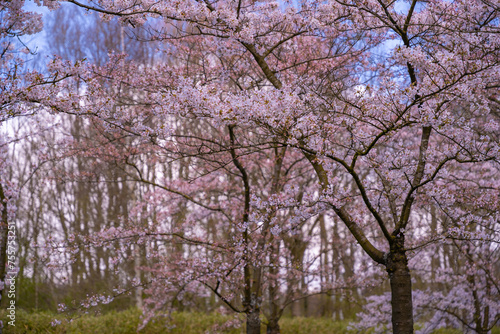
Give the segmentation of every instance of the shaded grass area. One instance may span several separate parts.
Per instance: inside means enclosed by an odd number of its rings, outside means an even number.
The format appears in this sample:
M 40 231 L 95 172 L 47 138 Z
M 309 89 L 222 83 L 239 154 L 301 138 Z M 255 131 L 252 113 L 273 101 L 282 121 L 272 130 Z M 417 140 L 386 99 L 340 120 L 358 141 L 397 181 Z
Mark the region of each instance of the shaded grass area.
M 66 321 L 63 316 L 45 312 L 30 313 L 20 310 L 16 311 L 15 327 L 9 326 L 6 322 L 6 314 L 4 310 L 0 314 L 5 326 L 5 332 L 14 334 L 23 333 L 75 333 L 90 334 L 101 333 L 136 334 L 141 313 L 137 308 L 120 312 L 110 312 L 99 316 L 87 315 L 81 316 L 70 321 Z M 154 334 L 161 333 L 184 334 L 216 333 L 239 334 L 245 333 L 243 317 L 237 318 L 233 316 L 214 313 L 210 314 L 185 312 L 173 313 L 171 321 L 167 323 L 164 319 L 158 319 L 149 323 L 140 333 Z M 291 333 L 326 333 L 355 333 L 347 330 L 348 322 L 336 322 L 329 319 L 319 318 L 283 318 L 280 322 L 281 329 L 283 334 Z M 62 322 L 55 326 L 50 325 L 56 318 Z M 233 320 L 234 324 L 228 328 L 223 325 Z M 260 332 L 265 333 L 265 324 Z
M 8 325 L 5 310 L 0 311 L 0 315 L 4 325 L 4 333 L 55 333 L 59 334 L 68 333 L 75 333 L 90 334 L 101 333 L 132 334 L 137 333 L 141 312 L 135 308 L 120 312 L 110 312 L 99 316 L 84 315 L 67 322 L 64 316 L 45 312 L 28 313 L 22 310 L 16 310 L 15 327 Z M 215 313 L 209 314 L 189 312 L 172 313 L 172 320 L 166 324 L 165 319 L 158 319 L 149 323 L 140 333 L 154 334 L 158 333 L 187 334 L 216 333 L 241 334 L 245 332 L 243 323 L 233 316 Z M 323 318 L 308 318 L 298 317 L 296 318 L 283 318 L 280 322 L 282 334 L 295 334 L 299 333 L 314 334 L 343 334 L 360 333 L 357 331 L 348 331 L 348 321 L 341 322 Z M 435 334 L 458 334 L 462 331 L 440 329 Z M 55 326 L 50 325 L 56 318 L 62 322 Z M 233 326 L 223 327 L 232 320 L 234 321 Z M 500 329 L 496 329 L 491 334 L 500 334 Z M 262 326 L 262 333 L 265 333 L 265 326 Z M 376 333 L 368 330 L 365 334 Z M 239 320 L 244 320 L 241 316 Z

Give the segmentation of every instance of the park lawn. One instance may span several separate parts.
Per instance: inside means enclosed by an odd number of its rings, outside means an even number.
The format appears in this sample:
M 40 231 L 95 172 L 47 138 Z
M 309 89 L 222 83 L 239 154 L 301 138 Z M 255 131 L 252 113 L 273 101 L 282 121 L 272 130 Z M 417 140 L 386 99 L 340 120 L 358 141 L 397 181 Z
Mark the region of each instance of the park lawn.
M 21 310 L 16 311 L 15 327 L 8 325 L 5 310 L 0 311 L 0 315 L 5 327 L 4 333 L 18 334 L 23 333 L 90 334 L 100 333 L 133 334 L 137 333 L 141 312 L 135 308 L 120 312 L 111 312 L 101 315 L 85 315 L 75 318 L 71 321 L 65 320 L 64 316 L 46 312 L 28 312 Z M 244 329 L 239 325 L 224 329 L 219 327 L 235 317 L 216 313 L 209 314 L 190 312 L 176 312 L 172 314 L 172 319 L 169 323 L 170 331 L 166 330 L 166 322 L 159 320 L 151 322 L 139 333 L 155 334 L 159 333 L 186 334 L 220 333 L 235 334 L 244 334 Z M 348 330 L 348 321 L 334 321 L 324 318 L 307 318 L 301 317 L 291 318 L 285 317 L 280 322 L 282 334 L 298 334 L 302 333 L 311 334 L 346 334 L 357 333 L 357 331 Z M 461 331 L 440 329 L 434 334 L 459 334 Z M 62 322 L 55 326 L 50 325 L 56 318 Z M 491 334 L 500 334 L 500 329 L 496 329 Z M 262 333 L 265 333 L 265 326 L 262 326 Z M 371 333 L 375 334 L 374 330 L 365 333 Z

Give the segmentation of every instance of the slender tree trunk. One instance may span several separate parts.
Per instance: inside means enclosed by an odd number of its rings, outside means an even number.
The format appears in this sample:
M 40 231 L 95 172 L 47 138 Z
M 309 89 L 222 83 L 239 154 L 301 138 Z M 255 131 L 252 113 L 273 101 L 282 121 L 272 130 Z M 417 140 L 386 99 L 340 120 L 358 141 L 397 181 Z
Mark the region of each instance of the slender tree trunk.
M 260 279 L 261 271 L 259 267 L 251 269 L 249 264 L 247 264 L 244 269 L 245 284 L 243 305 L 245 309 L 246 315 L 246 334 L 260 334 L 261 321 L 260 318 L 261 294 L 260 295 L 261 288 Z M 245 236 L 246 241 L 248 236 Z M 245 232 L 246 235 L 246 229 Z
M 260 334 L 261 321 L 260 318 L 260 308 L 253 304 L 257 304 L 257 301 L 253 301 L 252 305 L 253 307 L 247 312 L 246 333 L 249 334 Z
M 279 282 L 278 278 L 279 274 L 279 268 L 278 270 L 280 255 L 280 241 L 275 240 L 272 234 L 270 234 L 270 250 L 269 261 L 270 265 L 269 269 L 270 279 L 268 291 L 269 293 L 269 309 L 270 309 L 266 331 L 269 334 L 280 334 L 279 320 L 282 314 L 282 309 L 279 304 Z M 274 151 L 276 159 L 275 161 L 271 189 L 271 193 L 275 194 L 279 192 L 281 188 L 280 182 L 280 178 L 283 161 L 286 151 L 286 146 L 280 151 L 276 145 Z
M 408 262 L 406 254 L 404 250 L 404 236 L 396 237 L 396 241 L 391 246 L 391 250 L 387 258 L 386 268 L 389 275 L 392 297 L 391 301 L 392 311 L 392 316 L 393 334 L 409 334 L 413 333 L 413 317 L 412 294 L 411 275 L 408 266 Z
M 270 282 L 268 291 L 269 293 L 269 306 L 270 310 L 268 320 L 266 331 L 267 334 L 280 334 L 279 320 L 281 316 L 282 311 L 280 308 L 278 299 L 279 297 L 279 282 L 277 278 L 279 273 L 278 270 L 278 265 L 280 254 L 280 246 L 279 242 L 273 241 L 270 248 L 271 253 L 270 256 L 270 261 L 271 265 L 269 269 L 270 277 Z

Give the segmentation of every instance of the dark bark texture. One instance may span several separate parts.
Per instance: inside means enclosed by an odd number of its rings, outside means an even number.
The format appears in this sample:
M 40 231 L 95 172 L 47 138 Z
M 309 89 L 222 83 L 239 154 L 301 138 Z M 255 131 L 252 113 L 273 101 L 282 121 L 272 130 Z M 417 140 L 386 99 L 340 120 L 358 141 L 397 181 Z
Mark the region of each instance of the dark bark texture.
M 268 324 L 267 325 L 266 334 L 280 334 L 280 327 L 277 319 L 270 319 Z
M 247 313 L 247 321 L 246 326 L 247 324 L 246 333 L 249 334 L 260 334 L 261 321 L 260 320 L 260 309 L 254 309 Z
M 388 255 L 386 267 L 390 280 L 391 290 L 392 322 L 394 334 L 408 334 L 413 333 L 413 315 L 412 294 L 411 275 L 408 266 L 408 260 L 403 247 L 404 243 L 404 237 L 401 233 L 398 237 L 397 235 L 395 241 L 391 246 L 391 250 Z

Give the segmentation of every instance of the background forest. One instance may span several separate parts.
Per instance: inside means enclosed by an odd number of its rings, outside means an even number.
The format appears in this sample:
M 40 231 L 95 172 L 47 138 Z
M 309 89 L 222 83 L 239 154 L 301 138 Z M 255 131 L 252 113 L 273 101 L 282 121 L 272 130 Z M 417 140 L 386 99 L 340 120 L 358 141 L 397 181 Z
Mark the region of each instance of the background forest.
M 39 8 L 28 1 L 0 1 L 2 54 L 0 197 L 2 201 L 2 265 L 9 262 L 7 226 L 16 225 L 16 308 L 32 314 L 46 310 L 68 316 L 126 310 L 136 307 L 143 311 L 140 328 L 159 316 L 167 327 L 170 311 L 197 317 L 215 312 L 227 315 L 215 332 L 245 327 L 247 333 L 284 331 L 282 319 L 290 317 L 320 317 L 352 325 L 353 331 L 408 333 L 430 333 L 440 328 L 453 328 L 465 333 L 489 333 L 500 324 L 499 124 L 500 40 L 500 4 L 495 1 L 470 1 L 335 1 L 317 2 L 193 1 L 128 1 L 48 2 Z M 9 305 L 8 284 L 3 286 L 2 310 Z M 43 12 L 43 29 L 37 17 L 23 13 L 32 9 Z

